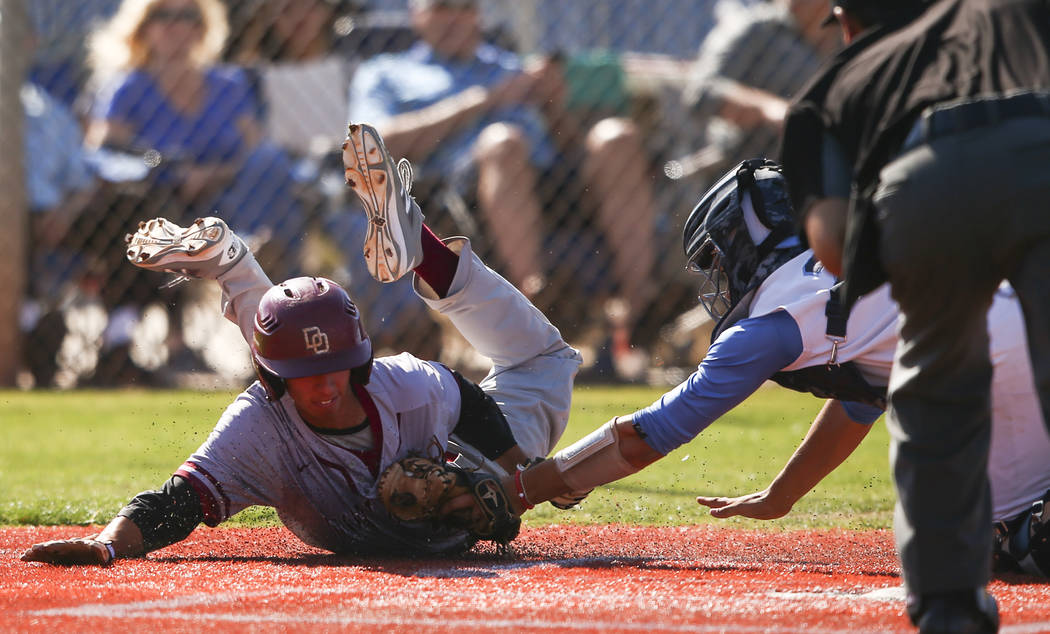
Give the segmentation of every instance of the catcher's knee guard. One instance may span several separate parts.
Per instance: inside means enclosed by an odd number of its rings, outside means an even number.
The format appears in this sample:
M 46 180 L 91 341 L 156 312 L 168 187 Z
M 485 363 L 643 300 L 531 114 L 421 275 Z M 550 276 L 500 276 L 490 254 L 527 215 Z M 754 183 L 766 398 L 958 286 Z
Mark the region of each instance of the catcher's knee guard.
M 1044 498 L 1035 502 L 1030 508 L 1013 519 L 998 523 L 995 527 L 995 545 L 993 555 L 993 571 L 998 572 L 1020 572 L 1043 577 L 1050 577 L 1050 513 L 1046 513 L 1050 498 L 1050 491 Z
M 599 485 L 615 481 L 635 473 L 641 469 L 630 464 L 623 455 L 620 448 L 620 435 L 614 418 L 590 434 L 558 452 L 553 459 L 564 482 L 575 491 L 588 491 Z

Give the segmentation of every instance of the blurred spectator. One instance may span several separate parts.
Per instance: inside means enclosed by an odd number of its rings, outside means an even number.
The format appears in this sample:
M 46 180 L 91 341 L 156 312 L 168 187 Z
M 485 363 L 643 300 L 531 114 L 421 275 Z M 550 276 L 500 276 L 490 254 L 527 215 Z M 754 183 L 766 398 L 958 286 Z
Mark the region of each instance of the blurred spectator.
M 824 28 L 823 21 L 829 14 L 828 0 L 772 0 L 765 4 L 746 3 L 742 0 L 720 0 L 715 8 L 717 22 L 700 46 L 684 91 L 684 101 L 706 130 L 706 145 L 697 156 L 692 168 L 719 175 L 743 156 L 773 156 L 775 152 L 789 97 L 799 89 L 840 45 L 837 29 Z
M 124 0 L 112 18 L 100 26 L 88 40 L 94 92 L 85 143 L 104 186 L 82 221 L 85 250 L 96 254 L 99 264 L 93 272 L 98 280 L 101 299 L 110 316 L 96 382 L 104 384 L 112 380 L 143 380 L 127 360 L 136 352 L 131 340 L 142 323 L 143 306 L 157 297 L 156 281 L 147 278 L 124 262 L 123 236 L 137 221 L 163 215 L 187 225 L 197 216 L 219 215 L 252 243 L 258 257 L 281 276 L 297 275 L 302 237 L 308 220 L 303 213 L 292 160 L 284 150 L 264 139 L 251 86 L 241 69 L 216 65 L 228 33 L 225 9 L 218 0 Z M 169 310 L 165 349 L 177 356 L 150 361 L 166 371 L 208 369 L 201 358 L 184 344 L 181 311 Z M 185 290 L 180 288 L 166 294 L 169 302 Z
M 416 296 L 410 279 L 376 286 L 357 247 L 364 242 L 368 219 L 356 208 L 358 200 L 347 201 L 341 145 L 347 133 L 347 94 L 355 60 L 339 47 L 339 40 L 349 25 L 338 23 L 357 12 L 357 3 L 346 0 L 252 0 L 250 13 L 226 57 L 255 75 L 260 115 L 270 138 L 301 159 L 302 172 L 315 174 L 319 193 L 328 194 L 318 201 L 321 231 L 311 234 L 306 272 L 330 277 L 346 287 L 360 308 L 379 322 L 371 324 L 375 348 L 406 350 L 422 355 L 439 356 L 441 347 L 430 312 Z
M 574 51 L 598 49 L 669 56 L 681 59 L 694 55 L 697 44 L 711 28 L 714 0 L 574 0 L 534 0 L 536 11 L 534 19 L 541 49 Z M 740 0 L 750 5 L 764 0 Z
M 557 294 L 571 292 L 574 283 L 590 300 L 615 294 L 623 299 L 615 337 L 622 351 L 628 347 L 632 325 L 650 300 L 650 275 L 655 259 L 655 213 L 649 167 L 636 126 L 625 118 L 609 117 L 585 127 L 565 105 L 567 94 L 563 63 L 553 58 L 528 61 L 484 41 L 477 0 L 411 0 L 411 18 L 421 41 L 406 51 L 377 57 L 361 64 L 350 85 L 350 119 L 375 124 L 392 154 L 414 162 L 419 188 L 449 186 L 479 211 L 487 238 L 508 278 L 533 297 L 550 281 Z M 571 309 L 589 302 L 576 300 L 552 308 L 552 317 L 561 329 L 571 332 L 580 316 L 566 316 Z
M 617 53 L 628 52 L 663 55 L 681 59 L 695 54 L 697 44 L 711 27 L 714 0 L 531 0 L 523 3 L 504 0 L 476 0 L 482 12 L 483 26 L 486 32 L 501 23 L 510 25 L 521 42 L 523 51 L 561 50 L 572 54 L 588 51 L 601 50 Z M 403 12 L 409 8 L 411 0 L 360 0 L 363 6 L 370 14 L 379 11 L 391 13 Z M 752 5 L 766 0 L 740 0 Z
M 347 116 L 347 92 L 352 71 L 352 60 L 336 51 L 337 29 L 350 30 L 348 20 L 357 10 L 357 3 L 350 0 L 253 0 L 250 15 L 228 57 L 232 62 L 257 72 L 262 113 L 268 138 L 301 156 L 314 156 L 338 150 L 346 134 Z
M 45 89 L 69 108 L 77 112 L 76 103 L 87 80 L 88 70 L 85 65 L 84 42 L 89 29 L 99 20 L 112 16 L 121 0 L 33 0 L 24 4 L 38 40 L 29 71 L 31 81 Z
M 99 86 L 86 139 L 89 148 L 102 150 L 98 155 L 100 174 L 115 180 L 135 177 L 124 172 L 128 164 L 108 151 L 116 150 L 144 156 L 151 171 L 147 178 L 161 188 L 169 188 L 184 212 L 176 215 L 184 225 L 195 216 L 220 215 L 240 234 L 269 242 L 280 255 L 297 245 L 304 225 L 291 161 L 285 152 L 263 138 L 250 84 L 241 69 L 215 66 L 229 30 L 223 6 L 216 0 L 124 0 L 116 14 L 91 37 L 91 59 Z M 269 266 L 279 266 L 280 275 L 293 274 L 296 264 L 264 257 Z
M 38 388 L 52 386 L 58 366 L 57 356 L 67 331 L 61 308 L 70 283 L 77 282 L 74 272 L 81 268 L 65 236 L 90 200 L 95 188 L 95 180 L 82 150 L 82 130 L 68 107 L 32 81 L 23 84 L 20 96 L 25 115 L 24 134 L 24 157 L 27 199 L 30 213 L 30 228 L 27 300 L 23 305 L 22 327 L 27 339 L 24 348 L 24 361 Z

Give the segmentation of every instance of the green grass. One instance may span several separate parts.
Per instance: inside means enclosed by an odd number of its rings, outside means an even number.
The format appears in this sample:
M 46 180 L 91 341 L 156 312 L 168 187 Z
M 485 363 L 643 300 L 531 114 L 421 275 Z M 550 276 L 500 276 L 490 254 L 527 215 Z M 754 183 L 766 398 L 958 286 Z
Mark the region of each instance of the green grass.
M 0 414 L 6 442 L 0 443 L 0 525 L 105 523 L 137 492 L 158 487 L 203 440 L 234 394 L 181 391 L 106 391 L 30 392 L 0 391 Z M 526 516 L 527 524 L 620 522 L 663 525 L 713 523 L 749 528 L 787 529 L 820 527 L 889 528 L 892 521 L 893 491 L 888 469 L 886 428 L 880 421 L 855 455 L 799 503 L 788 517 L 772 522 L 712 519 L 694 500 L 696 494 L 739 495 L 764 488 L 780 469 L 804 435 L 821 404 L 816 398 L 769 386 L 726 415 L 697 438 L 640 473 L 595 491 L 581 508 L 566 513 L 542 504 Z M 560 447 L 573 442 L 612 417 L 644 407 L 660 396 L 663 390 L 642 387 L 612 388 L 587 386 L 576 389 L 573 414 Z M 254 525 L 277 523 L 270 509 L 249 509 L 232 519 L 231 524 Z

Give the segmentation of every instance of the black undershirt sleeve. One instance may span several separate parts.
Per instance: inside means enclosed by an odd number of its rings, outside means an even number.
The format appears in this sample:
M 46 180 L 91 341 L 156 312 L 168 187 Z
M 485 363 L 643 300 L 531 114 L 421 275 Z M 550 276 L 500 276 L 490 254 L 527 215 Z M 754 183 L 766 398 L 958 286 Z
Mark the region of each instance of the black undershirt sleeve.
M 798 220 L 799 234 L 805 243 L 806 237 L 802 227 L 809 205 L 814 199 L 819 198 L 824 191 L 822 161 L 823 147 L 817 140 L 822 139 L 824 131 L 823 123 L 818 109 L 814 104 L 804 103 L 792 104 L 783 128 L 780 158 L 795 213 Z
M 459 385 L 461 400 L 460 417 L 453 431 L 458 437 L 480 451 L 486 458 L 495 459 L 517 444 L 506 418 L 492 397 L 483 391 L 478 385 L 467 379 L 455 370 L 449 369 Z
M 143 536 L 145 552 L 150 552 L 185 539 L 203 521 L 203 513 L 199 496 L 185 479 L 174 474 L 159 491 L 146 491 L 139 494 L 117 514 L 127 518 L 137 525 Z
M 853 178 L 853 166 L 847 157 L 839 141 L 825 130 L 822 134 L 821 153 L 822 181 L 823 189 L 821 193 L 824 198 L 836 197 L 848 200 L 850 198 Z

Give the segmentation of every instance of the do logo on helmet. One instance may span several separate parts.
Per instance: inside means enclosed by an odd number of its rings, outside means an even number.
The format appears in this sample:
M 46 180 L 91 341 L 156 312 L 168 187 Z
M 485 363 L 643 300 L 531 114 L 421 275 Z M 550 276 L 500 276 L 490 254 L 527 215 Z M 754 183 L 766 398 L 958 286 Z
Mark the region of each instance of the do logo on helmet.
M 306 348 L 311 351 L 316 355 L 326 353 L 330 351 L 328 335 L 317 326 L 303 328 Z
M 271 287 L 260 300 L 255 318 L 252 345 L 252 357 L 270 399 L 280 398 L 283 388 L 283 379 L 307 377 L 350 370 L 350 382 L 364 385 L 368 382 L 372 364 L 372 348 L 356 307 L 344 289 L 327 278 L 298 277 Z

